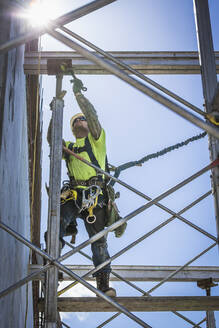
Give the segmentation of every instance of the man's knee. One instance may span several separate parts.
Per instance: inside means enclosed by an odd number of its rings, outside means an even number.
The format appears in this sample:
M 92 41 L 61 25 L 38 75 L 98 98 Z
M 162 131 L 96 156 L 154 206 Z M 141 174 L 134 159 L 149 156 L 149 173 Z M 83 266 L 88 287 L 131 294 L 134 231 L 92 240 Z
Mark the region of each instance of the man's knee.
M 78 232 L 77 225 L 77 223 L 75 219 L 72 219 L 68 226 L 66 228 L 66 234 L 69 235 L 75 234 L 75 236 Z
M 63 238 L 61 237 L 59 239 L 60 241 L 60 245 L 62 249 L 65 245 L 65 242 Z M 47 230 L 44 234 L 44 238 L 46 245 L 46 250 L 47 248 L 47 240 L 48 242 L 47 237 L 48 233 Z

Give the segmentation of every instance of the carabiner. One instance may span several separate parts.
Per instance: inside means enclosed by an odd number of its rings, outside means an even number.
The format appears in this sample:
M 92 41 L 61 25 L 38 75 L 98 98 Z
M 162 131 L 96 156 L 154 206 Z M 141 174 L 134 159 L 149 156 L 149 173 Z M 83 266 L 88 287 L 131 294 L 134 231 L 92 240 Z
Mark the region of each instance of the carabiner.
M 89 214 L 86 218 L 86 222 L 89 224 L 93 224 L 96 220 L 96 216 L 94 214 L 92 215 Z

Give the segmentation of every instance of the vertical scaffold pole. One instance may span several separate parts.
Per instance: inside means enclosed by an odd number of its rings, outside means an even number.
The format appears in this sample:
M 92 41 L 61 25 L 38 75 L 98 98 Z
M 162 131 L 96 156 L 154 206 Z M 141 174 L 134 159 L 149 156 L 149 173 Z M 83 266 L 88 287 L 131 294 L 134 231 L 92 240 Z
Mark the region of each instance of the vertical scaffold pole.
M 201 0 L 203 1 L 194 0 L 194 7 L 198 41 L 199 51 L 199 57 L 201 69 L 202 83 L 203 87 L 203 91 L 205 102 L 206 112 L 211 114 L 212 110 L 212 103 L 217 87 L 217 79 L 215 59 L 214 52 L 212 36 L 210 18 L 208 3 L 208 0 Z M 215 208 L 217 231 L 217 235 L 219 238 L 219 168 L 215 167 L 212 171 L 212 184 L 215 202 Z M 219 150 L 219 141 L 213 137 L 209 137 L 209 146 L 211 159 L 212 161 L 218 158 Z
M 59 240 L 60 218 L 60 195 L 61 173 L 62 145 L 62 136 L 63 114 L 64 101 L 58 97 L 61 95 L 62 79 L 63 75 L 57 75 L 56 88 L 56 96 L 52 102 L 52 115 L 51 138 L 50 161 L 50 171 L 49 194 L 48 226 L 47 233 L 47 251 L 50 256 L 54 258 L 59 258 Z M 57 298 L 58 276 L 58 268 L 54 266 L 48 270 L 46 278 L 45 305 L 45 328 L 57 328 Z
M 194 9 L 196 25 L 199 51 L 199 59 L 201 68 L 201 72 L 203 89 L 203 96 L 204 94 L 206 112 L 211 114 L 212 110 L 212 104 L 213 100 L 217 87 L 217 79 L 215 59 L 214 52 L 211 27 L 209 8 L 208 4 L 208 0 L 194 0 Z M 212 175 L 211 180 L 214 199 L 216 222 L 217 231 L 217 235 L 219 238 L 219 167 L 212 168 Z M 219 150 L 219 141 L 213 137 L 209 136 L 209 143 L 210 157 L 212 161 L 218 158 Z M 207 315 L 207 328 L 215 328 L 214 312 L 208 310 Z

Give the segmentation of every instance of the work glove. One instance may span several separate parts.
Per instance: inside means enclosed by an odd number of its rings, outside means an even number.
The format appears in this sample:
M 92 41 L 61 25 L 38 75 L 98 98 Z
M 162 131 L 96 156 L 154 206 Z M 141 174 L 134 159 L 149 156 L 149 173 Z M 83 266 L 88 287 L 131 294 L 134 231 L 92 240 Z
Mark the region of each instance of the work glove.
M 88 89 L 83 86 L 83 82 L 79 79 L 78 78 L 74 78 L 74 79 L 70 81 L 73 83 L 73 90 L 74 94 L 81 93 L 81 89 L 83 91 L 85 91 Z
M 126 221 L 125 223 L 124 223 L 120 226 L 115 229 L 114 234 L 115 232 L 115 237 L 120 238 L 122 236 L 126 229 L 127 225 Z

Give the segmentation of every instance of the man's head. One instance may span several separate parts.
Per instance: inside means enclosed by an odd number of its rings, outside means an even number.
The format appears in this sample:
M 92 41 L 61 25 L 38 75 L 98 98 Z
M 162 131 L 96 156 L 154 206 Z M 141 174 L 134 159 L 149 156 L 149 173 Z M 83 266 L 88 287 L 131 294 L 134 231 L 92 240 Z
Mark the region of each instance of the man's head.
M 85 116 L 81 113 L 78 113 L 71 118 L 70 122 L 70 126 L 72 131 L 76 138 L 82 138 L 87 136 L 89 131 L 87 123 Z

